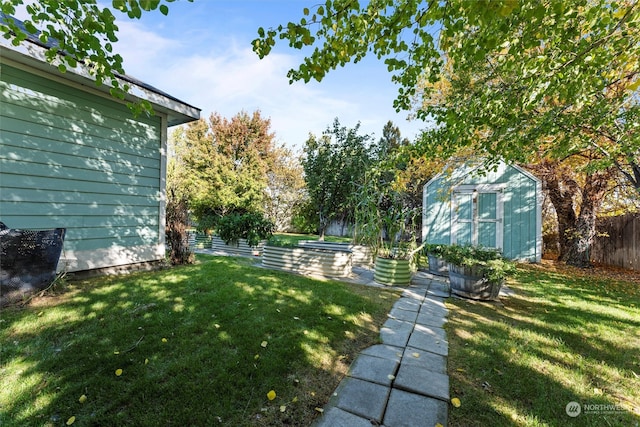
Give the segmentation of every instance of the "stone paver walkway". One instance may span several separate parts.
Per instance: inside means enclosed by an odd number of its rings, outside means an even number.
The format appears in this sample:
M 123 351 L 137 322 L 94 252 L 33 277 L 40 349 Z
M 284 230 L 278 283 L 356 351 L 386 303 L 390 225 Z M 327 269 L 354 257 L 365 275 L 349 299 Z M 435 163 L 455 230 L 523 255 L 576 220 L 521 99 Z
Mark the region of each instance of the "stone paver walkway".
M 414 277 L 410 286 L 403 291 L 403 295 L 394 305 L 380 332 L 382 344 L 372 346 L 362 351 L 353 362 L 347 375 L 340 383 L 321 415 L 314 423 L 313 427 L 353 427 L 379 425 L 387 427 L 404 427 L 447 425 L 449 394 L 449 379 L 446 371 L 448 350 L 448 344 L 443 326 L 446 321 L 447 311 L 443 300 L 449 296 L 448 283 L 434 276 L 419 272 Z M 369 280 L 366 271 L 359 271 L 357 282 L 363 283 Z

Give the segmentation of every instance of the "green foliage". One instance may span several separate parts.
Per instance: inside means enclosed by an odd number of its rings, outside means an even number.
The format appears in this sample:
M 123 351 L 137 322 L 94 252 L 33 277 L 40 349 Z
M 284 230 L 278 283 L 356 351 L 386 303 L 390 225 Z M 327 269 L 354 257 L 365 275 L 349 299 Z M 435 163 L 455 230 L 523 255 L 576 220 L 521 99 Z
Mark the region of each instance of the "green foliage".
M 483 276 L 491 282 L 500 282 L 516 272 L 515 263 L 501 256 L 501 252 L 495 249 L 468 245 L 457 245 L 433 245 L 425 246 L 426 250 L 433 250 L 439 253 L 439 257 L 452 264 L 460 266 L 473 267 L 479 268 Z
M 111 95 L 122 100 L 129 90 L 129 86 L 121 81 L 117 76 L 125 74 L 122 56 L 114 52 L 114 45 L 118 40 L 116 18 L 109 8 L 100 6 L 96 0 L 40 0 L 36 2 L 29 2 L 26 7 L 30 19 L 24 21 L 24 27 L 28 33 L 36 34 L 43 43 L 55 40 L 45 54 L 45 59 L 56 66 L 62 73 L 81 64 L 95 79 L 96 86 L 107 84 L 112 86 Z M 112 7 L 126 14 L 130 19 L 140 19 L 143 13 L 158 9 L 162 14 L 167 15 L 169 10 L 167 4 L 175 0 L 112 0 Z M 0 21 L 0 34 L 17 46 L 25 42 L 28 34 L 11 19 Z M 15 15 L 17 5 L 23 5 L 23 0 L 3 0 L 1 10 L 7 16 Z M 152 112 L 149 102 L 129 103 L 133 113 Z
M 230 213 L 262 212 L 268 203 L 266 190 L 269 185 L 269 177 L 275 164 L 274 158 L 278 153 L 273 144 L 274 135 L 270 130 L 270 120 L 262 118 L 258 110 L 251 115 L 241 111 L 229 120 L 214 112 L 207 121 L 202 119 L 176 131 L 169 143 L 172 154 L 168 164 L 167 185 L 176 188 L 176 192 L 184 196 L 189 202 L 190 210 L 202 230 L 210 230 L 220 217 Z
M 611 0 L 492 1 L 451 0 L 447 1 L 395 0 L 360 2 L 348 0 L 327 0 L 304 13 L 299 21 L 266 30 L 261 29 L 253 43 L 254 50 L 261 58 L 268 54 L 278 39 L 286 40 L 293 49 L 313 46 L 313 51 L 298 68 L 289 71 L 290 80 L 320 80 L 331 70 L 371 54 L 384 61 L 399 89 L 394 107 L 407 110 L 414 108 L 416 98 L 426 101 L 416 109 L 418 118 L 434 120 L 437 126 L 424 137 L 423 153 L 432 153 L 441 149 L 445 158 L 463 147 L 475 146 L 487 156 L 489 166 L 501 158 L 513 161 L 527 161 L 531 154 L 542 151 L 556 158 L 586 152 L 587 170 L 615 168 L 640 192 L 640 137 L 639 74 L 637 65 L 640 57 L 640 6 L 633 0 Z
M 370 162 L 368 151 L 369 135 L 358 135 L 360 123 L 353 128 L 349 129 L 340 125 L 339 120 L 335 118 L 332 127 L 328 127 L 322 137 L 318 138 L 312 134 L 306 142 L 304 150 L 305 156 L 302 160 L 310 203 L 314 206 L 318 221 L 318 229 L 321 237 L 332 219 L 350 220 L 356 202 L 353 197 L 357 187 L 362 181 Z
M 270 238 L 274 230 L 274 224 L 260 213 L 248 213 L 244 214 L 230 214 L 223 217 L 217 222 L 216 230 L 221 239 L 228 244 L 237 244 L 239 239 L 246 239 L 248 246 L 257 246 L 262 240 L 266 240 Z

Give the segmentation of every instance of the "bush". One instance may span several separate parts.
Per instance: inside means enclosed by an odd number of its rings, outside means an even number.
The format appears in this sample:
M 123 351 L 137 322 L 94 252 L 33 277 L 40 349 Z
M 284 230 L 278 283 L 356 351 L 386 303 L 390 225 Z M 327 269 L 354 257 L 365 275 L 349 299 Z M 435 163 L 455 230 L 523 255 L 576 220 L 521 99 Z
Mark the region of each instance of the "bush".
M 223 217 L 218 221 L 217 228 L 217 232 L 221 239 L 227 244 L 237 244 L 240 238 L 246 239 L 248 246 L 257 246 L 263 240 L 269 239 L 272 236 L 275 226 L 272 222 L 259 213 L 247 213 L 245 214 L 231 214 Z

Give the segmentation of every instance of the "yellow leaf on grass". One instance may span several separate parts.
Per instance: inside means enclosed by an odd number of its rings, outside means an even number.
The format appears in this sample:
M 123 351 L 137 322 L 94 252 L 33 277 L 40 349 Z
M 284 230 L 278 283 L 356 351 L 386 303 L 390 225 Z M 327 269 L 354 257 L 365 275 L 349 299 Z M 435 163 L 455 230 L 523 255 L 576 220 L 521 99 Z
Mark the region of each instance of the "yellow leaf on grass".
M 316 406 L 315 411 L 316 411 L 320 413 L 323 413 L 324 411 L 324 409 L 317 407 Z
M 121 353 L 118 351 L 114 351 L 114 355 L 117 355 Z
M 147 365 L 149 363 L 149 359 L 147 358 L 145 358 L 144 364 Z
M 80 396 L 78 400 L 79 400 L 80 403 L 84 403 L 87 399 L 87 396 L 83 394 L 83 395 Z
M 75 421 L 75 416 L 72 416 L 67 420 L 66 425 L 72 425 Z
M 118 369 L 115 371 L 115 375 L 117 376 L 121 376 L 123 372 L 123 370 L 122 369 Z
M 275 399 L 276 395 L 276 392 L 274 390 L 270 390 L 267 394 L 267 398 L 271 401 Z
M 261 347 L 266 348 L 268 344 L 268 342 L 266 341 L 262 341 L 261 346 Z
M 298 400 L 297 396 L 296 396 L 292 399 L 292 403 L 296 403 Z
M 283 412 L 283 414 L 286 410 L 286 405 L 281 405 L 280 408 L 280 412 Z
M 162 338 L 162 342 L 165 343 L 169 341 L 165 338 Z
M 457 408 L 461 406 L 461 402 L 459 398 L 455 397 L 451 399 L 451 401 L 452 405 Z
M 261 357 L 259 356 L 261 355 L 257 354 L 254 356 L 254 360 L 257 360 Z

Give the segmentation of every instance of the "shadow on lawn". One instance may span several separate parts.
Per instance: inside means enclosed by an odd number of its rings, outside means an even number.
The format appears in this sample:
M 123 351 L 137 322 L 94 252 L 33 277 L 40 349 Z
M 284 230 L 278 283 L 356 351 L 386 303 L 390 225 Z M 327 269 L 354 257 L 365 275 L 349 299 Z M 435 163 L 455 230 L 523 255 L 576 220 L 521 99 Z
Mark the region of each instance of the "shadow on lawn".
M 73 415 L 77 425 L 238 425 L 307 424 L 313 418 L 315 406 L 322 406 L 350 362 L 348 355 L 376 341 L 379 323 L 387 311 L 380 298 L 394 299 L 391 294 L 378 290 L 378 297 L 357 293 L 340 283 L 315 281 L 297 276 L 246 266 L 247 262 L 229 258 L 207 258 L 203 264 L 150 273 L 94 279 L 90 282 L 72 283 L 60 297 L 35 300 L 26 309 L 8 309 L 3 312 L 0 336 L 5 343 L 0 350 L 2 384 L 0 425 L 62 425 Z M 265 395 L 272 389 L 277 391 L 277 398 L 270 402 Z M 88 398 L 83 404 L 78 400 L 83 394 Z
M 451 395 L 459 397 L 463 403 L 460 408 L 452 410 L 450 426 L 521 425 L 637 426 L 638 417 L 632 410 L 640 410 L 640 398 L 634 373 L 639 370 L 640 322 L 638 317 L 636 289 L 630 289 L 627 293 L 615 292 L 606 284 L 575 280 L 562 276 L 558 279 L 545 275 L 521 272 L 518 282 L 513 284 L 516 294 L 504 299 L 498 304 L 477 303 L 465 300 L 449 299 L 447 305 L 451 308 L 447 330 L 450 346 L 449 372 L 451 377 Z M 607 405 L 608 410 L 595 406 L 596 413 L 583 413 L 574 418 L 567 415 L 566 407 L 569 402 L 577 402 L 581 405 Z

